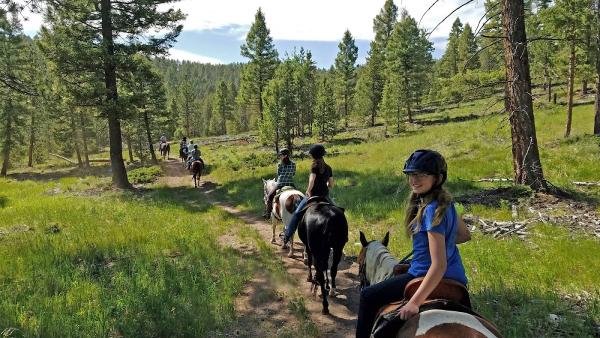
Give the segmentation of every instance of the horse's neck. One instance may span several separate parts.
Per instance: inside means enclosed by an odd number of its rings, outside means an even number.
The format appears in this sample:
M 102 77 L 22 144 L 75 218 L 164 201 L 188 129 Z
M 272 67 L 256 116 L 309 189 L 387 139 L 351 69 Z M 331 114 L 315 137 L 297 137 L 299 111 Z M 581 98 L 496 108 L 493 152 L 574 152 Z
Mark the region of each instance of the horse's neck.
M 369 244 L 374 246 L 367 251 L 366 256 L 366 276 L 370 283 L 371 284 L 375 284 L 391 278 L 393 275 L 394 266 L 400 261 L 390 254 L 387 248 L 378 242 Z

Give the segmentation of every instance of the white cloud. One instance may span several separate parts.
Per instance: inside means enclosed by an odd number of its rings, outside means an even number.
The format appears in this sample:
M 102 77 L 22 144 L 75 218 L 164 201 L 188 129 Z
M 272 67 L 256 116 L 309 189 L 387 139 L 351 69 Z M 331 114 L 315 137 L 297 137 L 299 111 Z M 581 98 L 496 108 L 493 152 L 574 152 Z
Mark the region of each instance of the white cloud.
M 254 15 L 259 7 L 263 9 L 272 38 L 282 40 L 302 40 L 335 41 L 340 40 L 345 30 L 349 29 L 355 38 L 369 40 L 373 39 L 372 22 L 383 6 L 385 0 L 226 0 L 211 1 L 206 0 L 183 0 L 173 5 L 188 15 L 184 23 L 184 31 L 199 31 L 208 29 L 229 28 L 228 34 L 243 38 L 254 19 Z M 455 13 L 431 34 L 431 39 L 447 38 L 453 21 L 460 16 L 462 23 L 469 22 L 474 29 L 484 12 L 483 0 L 476 0 Z M 422 28 L 430 30 L 455 8 L 468 0 L 439 0 L 423 19 L 421 23 Z M 419 20 L 427 8 L 436 0 L 395 0 L 396 6 L 406 8 L 411 16 Z M 27 33 L 32 34 L 40 28 L 42 20 L 40 15 L 28 15 L 29 21 L 24 24 Z
M 170 55 L 167 58 L 175 60 L 186 61 L 190 61 L 204 63 L 219 64 L 223 64 L 224 62 L 218 59 L 210 57 L 200 55 L 182 50 L 172 48 L 169 51 Z
M 189 15 L 184 25 L 184 30 L 200 30 L 220 28 L 232 25 L 251 25 L 258 7 L 262 7 L 273 38 L 284 40 L 306 40 L 335 41 L 341 39 L 345 30 L 349 29 L 355 38 L 369 40 L 373 39 L 372 22 L 383 6 L 385 0 L 306 0 L 302 1 L 288 0 L 222 0 L 216 1 L 184 0 L 176 5 Z M 457 16 L 461 17 L 461 21 L 468 22 L 474 27 L 484 12 L 482 0 L 478 0 L 468 5 L 446 20 L 430 37 L 447 37 L 452 23 Z M 468 0 L 441 0 L 430 10 L 421 23 L 423 28 L 430 30 L 455 8 Z M 395 0 L 396 6 L 406 8 L 411 16 L 419 20 L 427 8 L 432 4 L 435 0 Z

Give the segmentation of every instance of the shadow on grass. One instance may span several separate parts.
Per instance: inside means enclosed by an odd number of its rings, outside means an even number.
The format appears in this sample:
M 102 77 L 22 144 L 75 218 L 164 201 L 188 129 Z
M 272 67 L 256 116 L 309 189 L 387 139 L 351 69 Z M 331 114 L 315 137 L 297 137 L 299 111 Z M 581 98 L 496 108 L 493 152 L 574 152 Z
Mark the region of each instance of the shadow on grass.
M 214 207 L 204 199 L 204 196 L 199 193 L 199 189 L 192 186 L 188 187 L 175 187 L 159 186 L 161 187 L 152 188 L 141 191 L 144 197 L 154 202 L 161 203 L 172 204 L 184 207 L 188 211 L 200 213 L 204 212 Z
M 598 337 L 594 316 L 598 316 L 598 300 L 592 301 L 586 306 L 582 306 L 573 301 L 569 301 L 552 292 L 544 292 L 537 290 L 523 290 L 508 288 L 499 285 L 482 291 L 470 293 L 474 310 L 495 324 L 501 333 L 506 337 Z
M 8 198 L 4 196 L 0 196 L 0 208 L 4 208 L 7 204 L 8 202 Z
M 404 200 L 408 194 L 408 187 L 404 178 L 399 176 L 390 176 L 389 173 L 378 170 L 371 171 L 366 173 L 347 170 L 338 170 L 333 168 L 336 185 L 330 194 L 335 203 L 345 208 L 347 213 L 359 216 L 369 221 L 376 221 L 386 218 L 392 211 L 404 208 Z M 246 178 L 228 182 L 219 187 L 214 191 L 222 198 L 231 203 L 243 206 L 254 212 L 259 213 L 263 211 L 263 195 L 262 182 L 260 178 Z M 460 191 L 474 191 L 482 189 L 471 182 L 463 181 L 450 181 L 447 186 L 451 192 Z M 306 183 L 300 181 L 296 178 L 297 188 L 303 191 Z
M 425 119 L 415 119 L 413 123 L 425 126 L 444 124 L 450 123 L 463 122 L 470 121 L 486 117 L 489 115 L 474 114 L 470 114 L 465 116 L 447 117 L 440 119 L 425 120 Z
M 45 172 L 29 172 L 11 173 L 6 177 L 20 181 L 30 180 L 37 181 L 49 181 L 56 180 L 68 177 L 77 177 L 81 178 L 89 176 L 103 177 L 107 177 L 111 176 L 111 169 L 110 165 L 97 166 L 96 165 L 85 168 L 76 167 Z

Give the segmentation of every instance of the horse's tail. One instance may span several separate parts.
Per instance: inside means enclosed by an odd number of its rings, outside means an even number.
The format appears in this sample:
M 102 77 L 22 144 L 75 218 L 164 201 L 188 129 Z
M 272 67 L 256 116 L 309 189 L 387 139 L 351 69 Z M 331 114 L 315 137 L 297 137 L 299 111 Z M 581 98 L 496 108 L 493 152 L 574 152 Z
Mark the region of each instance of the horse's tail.
M 320 247 L 312 252 L 321 252 L 325 259 L 317 260 L 315 262 L 315 267 L 323 271 L 328 269 L 330 249 L 341 250 L 348 240 L 348 225 L 347 220 L 342 209 L 333 205 L 319 205 L 316 210 L 320 215 L 319 219 L 323 221 L 318 236 L 321 238 L 316 243 L 312 242 L 311 245 L 317 244 Z

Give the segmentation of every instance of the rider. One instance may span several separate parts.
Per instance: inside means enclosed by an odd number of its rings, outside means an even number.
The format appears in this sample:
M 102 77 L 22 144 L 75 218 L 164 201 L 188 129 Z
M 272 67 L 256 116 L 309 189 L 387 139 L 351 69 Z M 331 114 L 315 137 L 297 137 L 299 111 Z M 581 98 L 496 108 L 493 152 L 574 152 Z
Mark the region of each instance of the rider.
M 189 169 L 191 165 L 191 154 L 194 149 L 194 147 L 195 145 L 193 140 L 190 140 L 190 142 L 187 146 L 187 157 L 188 155 L 186 162 L 188 170 Z
M 283 241 L 283 247 L 287 244 L 297 228 L 303 214 L 303 210 L 308 202 L 308 198 L 315 196 L 319 196 L 324 197 L 329 200 L 329 189 L 334 187 L 333 173 L 331 167 L 325 163 L 323 158 L 326 152 L 324 146 L 320 144 L 317 144 L 310 147 L 309 153 L 313 159 L 309 181 L 305 196 L 305 197 L 300 203 L 293 214 L 285 230 L 285 235 Z
M 296 172 L 296 163 L 290 160 L 290 152 L 288 148 L 284 148 L 279 151 L 278 155 L 281 161 L 277 167 L 277 188 L 270 192 L 267 198 L 267 202 L 265 211 L 263 215 L 266 219 L 269 217 L 271 212 L 273 200 L 278 190 L 285 186 L 290 186 L 295 187 L 293 178 Z
M 180 142 L 180 149 L 186 148 L 187 150 L 187 138 L 184 136 Z
M 405 162 L 403 172 L 406 174 L 411 191 L 404 221 L 407 235 L 412 236 L 413 248 L 413 258 L 407 273 L 401 274 L 379 283 L 364 288 L 361 293 L 356 333 L 356 338 L 369 337 L 379 309 L 389 303 L 401 300 L 406 286 L 413 278 L 425 277 L 417 291 L 400 310 L 399 317 L 405 320 L 417 314 L 420 306 L 443 278 L 449 278 L 466 285 L 467 280 L 457 245 L 470 239 L 469 231 L 458 215 L 450 195 L 443 186 L 447 176 L 447 165 L 444 159 L 438 152 L 430 150 L 416 150 Z
M 160 138 L 160 143 L 166 143 L 167 141 L 167 139 L 165 135 L 162 135 Z
M 197 144 L 195 144 L 190 156 L 191 158 L 190 164 L 191 163 L 195 161 L 199 161 L 202 162 L 203 165 L 204 163 L 200 156 L 201 156 L 201 153 L 199 149 Z

